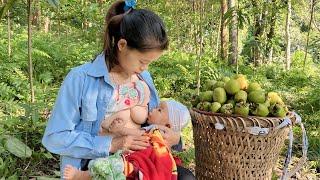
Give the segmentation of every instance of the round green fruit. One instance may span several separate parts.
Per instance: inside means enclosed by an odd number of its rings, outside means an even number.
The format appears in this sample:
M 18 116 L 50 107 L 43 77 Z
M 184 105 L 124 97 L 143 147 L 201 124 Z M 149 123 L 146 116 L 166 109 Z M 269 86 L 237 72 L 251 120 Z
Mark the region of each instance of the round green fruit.
M 212 102 L 213 95 L 213 91 L 204 91 L 206 92 L 201 92 L 200 95 L 200 101 L 205 102 L 203 101 Z
M 227 93 L 231 95 L 233 95 L 240 91 L 240 85 L 238 81 L 234 79 L 232 79 L 230 80 L 226 83 L 224 87 Z
M 209 102 L 203 102 L 204 111 L 208 111 L 209 112 L 211 107 L 211 103 Z
M 240 90 L 240 91 L 236 93 L 234 98 L 236 102 L 246 102 L 247 100 L 247 95 L 246 91 L 242 90 Z
M 230 80 L 230 78 L 226 76 L 221 79 L 221 80 L 226 83 Z
M 218 87 L 222 87 L 223 88 L 225 84 L 223 81 L 217 81 L 214 85 L 213 89 L 217 88 Z
M 221 109 L 220 107 L 220 112 L 224 114 L 228 114 L 229 115 L 233 113 L 233 105 L 229 103 L 227 104 L 222 105 Z
M 248 87 L 247 92 L 258 91 L 258 90 L 262 90 L 261 86 L 259 86 L 261 85 L 256 82 L 252 82 L 254 83 L 250 83 Z
M 226 92 L 223 88 L 219 87 L 217 88 L 215 88 L 213 92 L 213 101 L 216 102 L 220 102 L 218 103 L 223 104 L 227 101 L 227 97 Z
M 235 107 L 235 114 L 242 115 L 240 116 L 247 117 L 249 114 L 249 106 L 248 104 L 238 103 L 237 103 Z
M 257 116 L 264 117 L 268 116 L 269 112 L 269 110 L 267 106 L 263 104 L 258 104 L 258 106 L 254 112 L 252 113 Z
M 221 107 L 221 104 L 218 102 L 213 102 L 211 105 L 211 112 L 215 112 L 214 113 L 218 112 Z
M 264 103 L 266 99 L 265 96 L 265 92 L 260 90 L 256 90 L 258 91 L 253 91 L 249 93 L 248 98 L 249 101 L 255 103 Z

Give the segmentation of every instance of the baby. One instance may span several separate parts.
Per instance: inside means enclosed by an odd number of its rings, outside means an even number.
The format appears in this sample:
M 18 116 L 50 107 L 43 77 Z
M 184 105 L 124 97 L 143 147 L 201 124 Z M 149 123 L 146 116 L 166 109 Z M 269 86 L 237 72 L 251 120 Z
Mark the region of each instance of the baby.
M 90 161 L 89 166 L 89 171 L 82 171 L 68 165 L 64 170 L 64 179 L 97 179 L 101 178 L 108 179 L 126 179 L 126 177 L 131 176 L 136 169 L 135 164 L 140 162 L 139 167 L 139 179 L 143 179 L 142 176 L 151 178 L 152 179 L 166 179 L 170 176 L 176 176 L 176 166 L 169 149 L 165 144 L 159 131 L 156 127 L 158 125 L 163 125 L 171 128 L 175 131 L 181 131 L 187 124 L 191 118 L 187 107 L 180 103 L 173 100 L 167 100 L 160 103 L 159 107 L 152 110 L 149 114 L 147 120 L 149 126 L 142 128 L 130 128 L 125 126 L 125 121 L 120 118 L 115 118 L 110 124 L 106 125 L 107 129 L 105 129 L 103 124 L 100 133 L 101 135 L 110 134 L 114 136 L 135 135 L 147 135 L 150 137 L 151 149 L 142 150 L 131 154 L 124 155 L 125 153 L 118 152 L 105 158 L 100 158 Z M 150 152 L 157 155 L 155 156 L 151 156 L 146 158 L 141 160 L 140 156 L 145 156 Z M 150 161 L 151 158 L 152 162 L 152 166 L 157 166 L 152 168 L 150 162 L 143 170 L 143 164 L 146 161 Z M 168 173 L 164 172 L 168 169 L 165 165 L 172 166 L 172 172 Z M 159 171 L 151 172 L 153 168 Z M 160 153 L 162 157 L 158 157 Z M 164 167 L 164 170 L 160 169 Z

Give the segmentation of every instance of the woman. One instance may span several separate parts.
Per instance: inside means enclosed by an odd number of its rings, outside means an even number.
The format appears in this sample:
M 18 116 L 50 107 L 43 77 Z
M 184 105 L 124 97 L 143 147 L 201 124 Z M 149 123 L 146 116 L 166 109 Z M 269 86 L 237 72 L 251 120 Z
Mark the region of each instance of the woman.
M 89 160 L 107 156 L 119 150 L 131 150 L 133 151 L 145 149 L 149 146 L 149 139 L 145 136 L 132 136 L 132 135 L 116 137 L 106 136 L 99 136 L 98 133 L 109 103 L 117 85 L 135 81 L 140 78 L 146 83 L 150 91 L 150 100 L 148 106 L 149 111 L 158 106 L 160 101 L 152 79 L 147 69 L 149 64 L 158 59 L 168 47 L 168 40 L 164 24 L 158 16 L 149 10 L 139 9 L 133 9 L 134 4 L 120 0 L 114 3 L 110 8 L 106 16 L 106 28 L 104 36 L 104 44 L 103 53 L 99 55 L 92 62 L 73 68 L 66 77 L 60 89 L 53 111 L 46 128 L 42 143 L 49 151 L 60 155 L 60 166 L 62 175 L 64 167 L 68 164 L 78 168 L 85 169 Z M 168 144 L 173 145 L 178 143 L 181 135 L 166 127 L 158 127 L 164 132 L 163 137 Z

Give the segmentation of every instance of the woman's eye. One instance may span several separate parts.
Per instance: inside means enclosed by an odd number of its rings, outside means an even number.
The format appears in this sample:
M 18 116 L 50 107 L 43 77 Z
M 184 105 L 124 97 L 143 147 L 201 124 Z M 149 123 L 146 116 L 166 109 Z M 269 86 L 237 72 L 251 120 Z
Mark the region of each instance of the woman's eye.
M 158 111 L 161 112 L 161 109 L 159 107 Z

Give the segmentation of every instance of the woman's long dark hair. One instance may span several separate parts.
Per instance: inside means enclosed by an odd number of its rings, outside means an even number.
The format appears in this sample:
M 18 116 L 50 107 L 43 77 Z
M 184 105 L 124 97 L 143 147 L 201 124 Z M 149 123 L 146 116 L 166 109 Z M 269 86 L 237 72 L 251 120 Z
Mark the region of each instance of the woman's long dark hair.
M 135 49 L 141 52 L 144 52 L 150 50 L 163 50 L 167 49 L 169 44 L 165 27 L 163 22 L 160 17 L 151 11 L 143 9 L 130 9 L 125 12 L 124 9 L 125 3 L 123 0 L 119 0 L 112 4 L 108 12 L 105 19 L 106 26 L 104 36 L 104 47 L 103 47 L 106 58 L 106 62 L 109 70 L 113 67 L 118 64 L 117 55 L 118 47 L 117 49 L 117 44 L 120 39 L 125 39 L 129 48 Z

